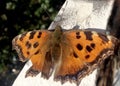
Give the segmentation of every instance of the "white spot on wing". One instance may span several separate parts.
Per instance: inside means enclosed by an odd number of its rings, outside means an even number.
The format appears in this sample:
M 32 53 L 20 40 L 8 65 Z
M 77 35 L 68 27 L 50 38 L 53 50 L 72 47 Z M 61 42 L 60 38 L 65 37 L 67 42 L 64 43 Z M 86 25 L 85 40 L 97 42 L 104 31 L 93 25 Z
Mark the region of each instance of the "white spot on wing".
M 108 35 L 107 37 L 109 40 L 113 39 L 111 38 L 113 37 Z
M 93 31 L 92 30 L 92 34 L 96 36 L 98 36 L 97 32 Z

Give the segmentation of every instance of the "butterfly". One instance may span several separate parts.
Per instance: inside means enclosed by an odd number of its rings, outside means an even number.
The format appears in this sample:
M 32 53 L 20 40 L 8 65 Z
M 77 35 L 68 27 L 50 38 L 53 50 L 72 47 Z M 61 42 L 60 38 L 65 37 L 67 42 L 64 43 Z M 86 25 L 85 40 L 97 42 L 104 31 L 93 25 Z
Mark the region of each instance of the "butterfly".
M 12 41 L 13 48 L 17 51 L 19 58 L 22 62 L 29 61 L 27 60 L 31 60 L 32 64 L 32 66 L 27 70 L 25 78 L 26 77 L 31 76 L 35 76 L 40 73 L 41 73 L 41 76 L 47 79 L 49 79 L 53 72 L 54 74 L 54 80 L 57 81 L 61 81 L 62 84 L 66 82 L 67 81 L 73 82 L 79 85 L 81 80 L 87 75 L 89 74 L 99 66 L 105 59 L 114 54 L 118 41 L 115 37 L 108 35 L 100 33 L 93 31 L 84 30 L 76 29 L 66 30 L 64 31 L 59 25 L 57 26 L 56 26 L 54 31 L 46 30 L 36 30 L 27 32 L 19 35 L 15 37 Z

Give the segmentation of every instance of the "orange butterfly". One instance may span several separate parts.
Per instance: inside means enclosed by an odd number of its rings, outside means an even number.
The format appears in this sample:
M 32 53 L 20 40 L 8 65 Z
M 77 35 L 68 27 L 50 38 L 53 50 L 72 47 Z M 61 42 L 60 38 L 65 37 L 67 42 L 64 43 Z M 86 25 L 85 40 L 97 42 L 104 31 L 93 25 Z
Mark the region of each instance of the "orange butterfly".
M 114 55 L 114 52 L 118 41 L 115 37 L 104 35 L 106 34 L 98 33 L 93 31 L 77 30 L 73 30 L 63 31 L 61 27 L 60 26 L 56 26 L 55 31 L 43 30 L 38 30 L 32 31 L 19 35 L 13 39 L 12 43 L 13 45 L 13 47 L 17 52 L 21 61 L 25 62 L 25 61 L 30 59 L 32 62 L 32 67 L 27 71 L 26 76 L 35 76 L 40 72 L 41 72 L 41 76 L 47 78 L 45 79 L 49 79 L 49 78 L 53 72 L 54 71 L 55 71 L 54 76 L 54 80 L 59 80 L 63 83 L 66 81 L 75 82 L 78 86 L 79 84 L 81 79 L 92 72 L 95 69 L 103 62 L 103 60 L 112 55 Z

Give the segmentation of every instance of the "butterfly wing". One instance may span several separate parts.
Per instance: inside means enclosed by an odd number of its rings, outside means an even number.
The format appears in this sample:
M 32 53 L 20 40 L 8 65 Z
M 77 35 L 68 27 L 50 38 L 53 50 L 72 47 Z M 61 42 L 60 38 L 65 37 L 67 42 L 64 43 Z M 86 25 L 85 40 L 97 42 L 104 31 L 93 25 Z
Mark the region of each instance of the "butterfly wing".
M 84 76 L 85 76 L 91 72 L 99 65 L 103 62 L 103 60 L 111 55 L 115 54 L 114 53 L 115 44 L 117 43 L 117 39 L 111 36 L 107 36 L 103 34 L 90 31 L 72 30 L 73 31 L 68 31 L 64 32 L 63 36 L 63 40 L 61 44 L 62 48 L 62 55 L 61 64 L 57 70 L 55 74 L 55 79 L 57 80 L 61 79 L 63 83 L 68 80 L 73 81 L 75 81 L 78 85 L 80 81 Z
M 26 76 L 32 76 L 36 75 L 41 71 L 47 72 L 47 74 L 50 70 L 51 62 L 50 62 L 49 66 L 47 64 L 47 66 L 45 65 L 48 58 L 48 52 L 50 52 L 50 44 L 51 32 L 43 30 L 34 30 L 36 31 L 32 31 L 19 35 L 13 39 L 12 43 L 13 45 L 13 47 L 17 52 L 21 61 L 23 61 L 23 62 L 30 59 L 33 65 L 32 66 L 27 72 Z M 50 57 L 49 57 L 50 60 L 52 58 Z M 48 69 L 46 68 L 48 66 L 49 67 Z

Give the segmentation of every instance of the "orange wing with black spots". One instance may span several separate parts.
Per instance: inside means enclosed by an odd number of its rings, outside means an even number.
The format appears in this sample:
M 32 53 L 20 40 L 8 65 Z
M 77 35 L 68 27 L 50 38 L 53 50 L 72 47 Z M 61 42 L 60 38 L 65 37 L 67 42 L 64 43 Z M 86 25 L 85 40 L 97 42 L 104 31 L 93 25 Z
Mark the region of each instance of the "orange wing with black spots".
M 92 31 L 73 30 L 72 30 L 71 31 L 67 31 L 63 33 L 63 39 L 61 43 L 62 51 L 62 55 L 61 64 L 57 70 L 55 74 L 55 80 L 57 80 L 61 79 L 62 83 L 63 83 L 68 80 L 72 81 L 78 84 L 79 85 L 81 79 L 90 73 L 101 64 L 104 60 L 105 59 L 111 55 L 115 54 L 114 53 L 114 50 L 116 45 L 115 44 L 119 41 L 116 38 Z
M 13 45 L 13 47 L 17 52 L 21 61 L 23 61 L 23 62 L 29 59 L 30 59 L 33 65 L 32 66 L 27 72 L 26 76 L 30 76 L 29 75 L 33 76 L 37 74 L 41 71 L 42 71 L 45 61 L 46 58 L 45 57 L 47 56 L 47 52 L 49 52 L 50 48 L 49 44 L 50 45 L 49 39 L 51 38 L 51 32 L 43 30 L 34 30 L 36 31 L 32 31 L 19 35 L 13 39 L 12 43 Z
M 81 79 L 92 72 L 95 69 L 107 58 L 112 55 L 114 55 L 114 52 L 118 43 L 118 40 L 114 37 L 92 31 L 72 30 L 66 31 L 64 32 L 60 26 L 57 26 L 54 32 L 42 30 L 32 31 L 18 36 L 13 39 L 13 46 L 16 50 L 17 51 L 21 61 L 25 61 L 29 58 L 32 62 L 32 67 L 27 71 L 26 76 L 32 76 L 37 75 L 40 71 L 41 73 L 41 75 L 46 78 L 49 79 L 49 78 L 53 72 L 53 70 L 55 70 L 54 74 L 54 78 L 55 80 L 59 80 L 63 83 L 69 80 L 70 82 L 72 81 L 79 85 Z

